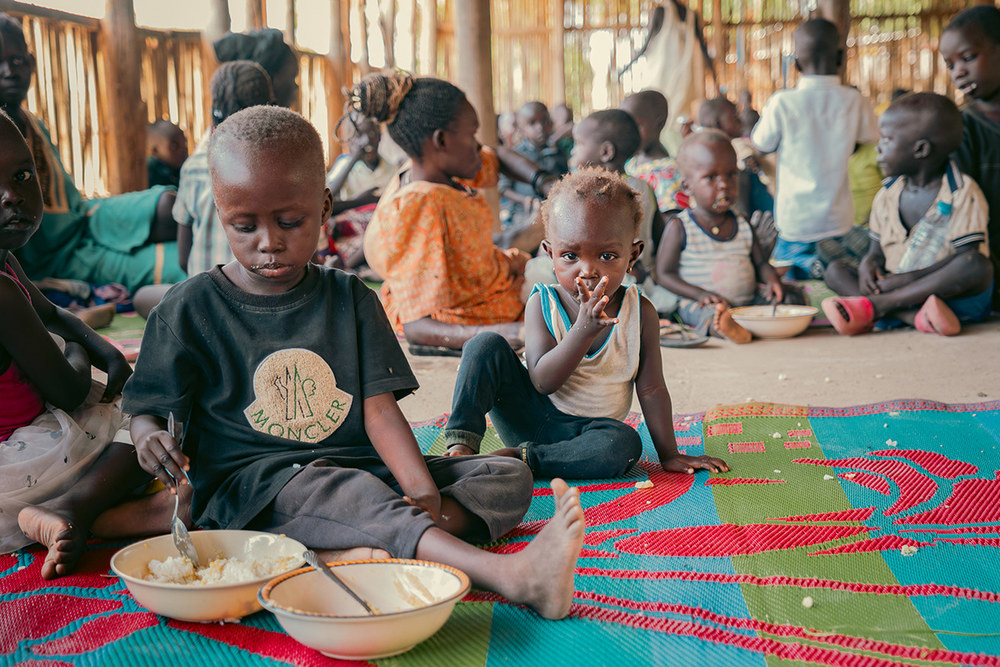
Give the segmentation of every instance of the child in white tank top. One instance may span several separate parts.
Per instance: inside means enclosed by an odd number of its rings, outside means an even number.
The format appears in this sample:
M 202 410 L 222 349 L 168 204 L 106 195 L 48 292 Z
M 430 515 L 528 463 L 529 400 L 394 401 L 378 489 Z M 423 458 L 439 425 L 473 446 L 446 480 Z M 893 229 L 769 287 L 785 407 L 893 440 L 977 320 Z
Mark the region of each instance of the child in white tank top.
M 636 430 L 624 423 L 635 389 L 661 466 L 668 472 L 692 473 L 697 469 L 726 473 L 729 467 L 720 459 L 679 454 L 674 436 L 671 404 L 663 376 L 659 343 L 659 320 L 654 306 L 633 287 L 622 286 L 625 275 L 642 251 L 643 241 L 637 240 L 640 212 L 635 193 L 619 174 L 600 168 L 583 168 L 565 177 L 551 192 L 541 211 L 547 237 L 541 245 L 553 262 L 558 285 L 536 286 L 525 310 L 526 367 L 501 337 L 484 333 L 466 343 L 456 383 L 452 414 L 444 432 L 449 456 L 477 453 L 485 429 L 487 412 L 506 447 L 493 453 L 523 459 L 537 477 L 597 478 L 623 475 L 641 455 L 642 445 Z

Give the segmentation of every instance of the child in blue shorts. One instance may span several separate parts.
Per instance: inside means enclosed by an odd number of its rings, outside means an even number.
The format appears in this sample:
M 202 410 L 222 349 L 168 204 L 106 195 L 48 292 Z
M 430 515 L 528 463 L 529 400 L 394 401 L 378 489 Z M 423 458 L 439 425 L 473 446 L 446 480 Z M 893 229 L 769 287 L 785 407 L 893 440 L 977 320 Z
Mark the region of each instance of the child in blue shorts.
M 988 218 L 986 200 L 977 183 L 960 171 L 948 157 L 962 142 L 962 120 L 958 108 L 948 98 L 932 93 L 912 93 L 895 99 L 879 120 L 881 139 L 877 147 L 878 161 L 888 179 L 874 200 L 870 221 L 871 247 L 856 270 L 841 260 L 827 267 L 826 283 L 841 296 L 824 299 L 822 308 L 839 333 L 849 335 L 870 331 L 877 322 L 888 329 L 906 322 L 925 332 L 954 336 L 961 331 L 960 322 L 983 321 L 990 313 L 993 273 L 988 256 L 987 232 Z

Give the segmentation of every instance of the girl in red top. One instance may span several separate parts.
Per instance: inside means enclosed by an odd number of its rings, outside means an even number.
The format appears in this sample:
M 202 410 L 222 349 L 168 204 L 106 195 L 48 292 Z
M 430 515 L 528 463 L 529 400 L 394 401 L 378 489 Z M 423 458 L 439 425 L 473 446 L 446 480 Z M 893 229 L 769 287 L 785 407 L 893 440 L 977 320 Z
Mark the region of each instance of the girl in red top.
M 69 573 L 80 557 L 91 530 L 108 537 L 169 530 L 173 501 L 164 490 L 105 512 L 149 479 L 138 465 L 132 446 L 111 442 L 123 423 L 121 411 L 112 403 L 132 370 L 120 352 L 76 317 L 48 301 L 27 278 L 11 251 L 22 247 L 39 227 L 43 211 L 42 196 L 29 147 L 10 118 L 0 111 L 0 311 L 6 324 L 0 330 L 0 554 L 38 542 L 49 548 L 40 569 L 46 580 Z M 108 374 L 107 386 L 92 382 L 92 363 Z

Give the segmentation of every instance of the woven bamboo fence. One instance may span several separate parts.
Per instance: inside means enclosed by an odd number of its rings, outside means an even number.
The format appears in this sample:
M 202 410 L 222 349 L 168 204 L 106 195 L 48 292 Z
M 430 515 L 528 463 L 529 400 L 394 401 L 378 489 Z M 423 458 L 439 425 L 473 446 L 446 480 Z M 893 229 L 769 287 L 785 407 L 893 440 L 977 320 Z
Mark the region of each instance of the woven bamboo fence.
M 495 0 L 491 3 L 494 99 L 497 111 L 511 110 L 536 98 L 550 105 L 566 101 L 580 117 L 596 109 L 617 105 L 635 84 L 618 74 L 642 43 L 655 1 L 649 0 Z M 27 107 L 48 125 L 64 162 L 86 196 L 102 195 L 117 189 L 108 180 L 106 122 L 99 25 L 96 20 L 20 5 L 12 13 L 24 20 L 27 44 L 37 59 L 39 73 L 28 95 Z M 975 0 L 852 0 L 845 78 L 877 103 L 887 100 L 895 88 L 953 93 L 936 47 L 942 29 L 953 15 Z M 740 90 L 750 90 L 759 108 L 773 91 L 796 84 L 790 33 L 802 18 L 799 0 L 689 0 L 689 6 L 702 17 L 706 42 L 717 49 L 718 90 L 734 98 Z M 142 30 L 142 94 L 149 121 L 166 117 L 185 129 L 191 149 L 209 128 L 208 81 L 217 63 L 196 32 Z M 366 41 L 357 59 L 344 64 L 342 74 L 349 84 L 368 70 L 367 35 L 389 48 L 403 29 L 422 39 L 429 6 L 436 10 L 433 44 L 410 42 L 408 54 L 388 53 L 387 61 L 410 62 L 417 72 L 455 79 L 453 0 L 406 0 L 411 20 L 391 31 L 384 20 L 372 26 L 363 20 L 365 3 L 379 5 L 380 0 L 343 0 L 345 37 L 361 33 Z M 331 103 L 332 65 L 325 55 L 300 50 L 300 110 L 321 131 L 330 163 L 343 147 L 332 131 L 342 111 Z M 563 22 L 562 39 L 565 89 L 555 90 L 553 44 L 560 32 L 553 29 L 561 10 Z M 709 81 L 709 95 L 718 92 Z

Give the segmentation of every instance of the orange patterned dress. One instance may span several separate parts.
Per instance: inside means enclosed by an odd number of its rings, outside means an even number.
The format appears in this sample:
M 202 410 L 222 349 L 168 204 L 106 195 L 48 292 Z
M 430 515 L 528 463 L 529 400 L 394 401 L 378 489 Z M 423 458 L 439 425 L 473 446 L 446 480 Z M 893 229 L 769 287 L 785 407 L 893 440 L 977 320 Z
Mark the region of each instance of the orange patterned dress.
M 523 317 L 524 305 L 520 296 L 523 277 L 512 272 L 510 256 L 492 243 L 492 215 L 487 199 L 473 188 L 496 186 L 500 161 L 490 148 L 482 148 L 483 165 L 474 181 L 462 182 L 463 189 L 424 181 L 416 181 L 400 187 L 398 174 L 382 196 L 365 234 L 364 249 L 367 262 L 384 280 L 381 295 L 387 314 L 398 334 L 402 332 L 402 325 L 428 317 L 444 323 L 479 325 L 518 321 Z

